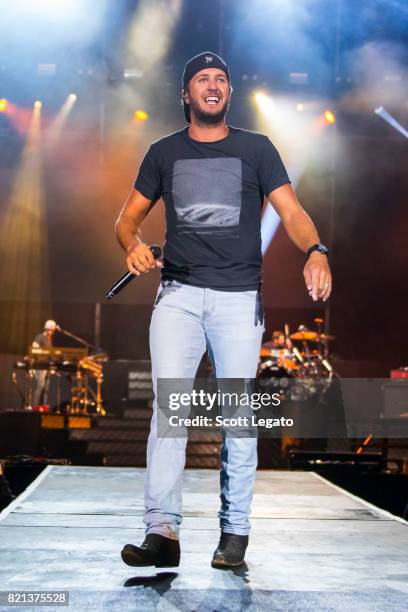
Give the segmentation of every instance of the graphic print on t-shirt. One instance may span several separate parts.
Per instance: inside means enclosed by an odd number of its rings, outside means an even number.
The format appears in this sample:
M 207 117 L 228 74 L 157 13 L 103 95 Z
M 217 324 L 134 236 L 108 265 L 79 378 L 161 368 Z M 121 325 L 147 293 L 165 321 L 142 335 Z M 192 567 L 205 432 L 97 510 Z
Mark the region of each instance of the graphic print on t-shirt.
M 242 169 L 241 158 L 223 157 L 221 158 L 189 159 L 178 160 L 174 163 L 172 187 L 172 194 L 177 217 L 177 223 L 176 230 L 178 234 L 192 233 L 226 237 L 238 237 L 241 208 L 242 180 Z

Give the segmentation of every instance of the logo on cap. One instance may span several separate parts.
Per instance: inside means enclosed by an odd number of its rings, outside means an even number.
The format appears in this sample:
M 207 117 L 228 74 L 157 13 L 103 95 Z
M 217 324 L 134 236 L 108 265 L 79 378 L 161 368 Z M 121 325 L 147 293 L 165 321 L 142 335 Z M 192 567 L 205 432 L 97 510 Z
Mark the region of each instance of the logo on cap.
M 206 63 L 209 63 L 213 61 L 213 57 L 211 56 L 205 56 L 205 59 Z

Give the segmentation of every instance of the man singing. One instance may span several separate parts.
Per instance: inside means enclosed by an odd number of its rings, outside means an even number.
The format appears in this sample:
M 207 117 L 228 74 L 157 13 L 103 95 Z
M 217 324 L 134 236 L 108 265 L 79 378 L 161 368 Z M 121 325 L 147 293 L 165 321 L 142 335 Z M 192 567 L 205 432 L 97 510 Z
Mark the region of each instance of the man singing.
M 264 135 L 229 126 L 224 122 L 232 91 L 228 65 L 213 52 L 204 52 L 192 58 L 185 66 L 182 83 L 182 95 L 185 117 L 190 126 L 152 143 L 142 163 L 134 187 L 121 212 L 116 225 L 118 240 L 125 252 L 128 270 L 138 276 L 161 266 L 161 283 L 152 316 L 150 330 L 150 345 L 154 391 L 160 378 L 194 379 L 200 361 L 207 348 L 217 378 L 255 378 L 264 326 L 261 293 L 261 211 L 265 194 L 278 213 L 291 240 L 307 254 L 304 276 L 307 290 L 314 301 L 328 298 L 331 291 L 331 275 L 327 259 L 327 250 L 320 242 L 315 226 L 298 201 L 277 150 Z M 157 398 L 154 405 L 147 451 L 147 469 L 145 487 L 145 515 L 146 535 L 142 546 L 126 545 L 122 551 L 122 561 L 133 566 L 178 566 L 180 557 L 179 530 L 182 519 L 181 499 L 186 439 L 157 437 Z M 213 567 L 222 568 L 242 565 L 248 543 L 250 508 L 257 464 L 257 437 L 236 438 L 223 435 L 221 458 L 221 505 L 219 513 L 221 536 L 212 560 Z M 149 247 L 137 238 L 139 228 L 146 214 L 160 197 L 164 198 L 167 227 L 163 263 L 155 261 Z

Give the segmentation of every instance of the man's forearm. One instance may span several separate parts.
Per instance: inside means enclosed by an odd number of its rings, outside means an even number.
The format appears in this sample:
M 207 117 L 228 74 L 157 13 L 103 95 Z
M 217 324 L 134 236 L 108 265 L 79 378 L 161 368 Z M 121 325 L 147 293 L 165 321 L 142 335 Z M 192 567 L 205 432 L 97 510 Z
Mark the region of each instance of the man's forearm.
M 129 253 L 129 250 L 143 243 L 141 235 L 140 226 L 151 207 L 152 201 L 145 197 L 142 193 L 134 188 L 129 195 L 119 215 L 115 228 L 118 241 L 126 253 Z
M 285 228 L 290 238 L 299 249 L 306 253 L 311 246 L 320 242 L 319 236 L 315 226 L 309 215 L 305 212 L 303 208 L 299 207 L 296 211 L 291 212 L 287 217 L 283 216 L 282 221 Z
M 314 244 L 319 243 L 320 241 L 317 231 L 310 217 L 304 210 L 290 184 L 285 184 L 271 192 L 268 199 L 274 207 L 280 217 L 285 228 L 290 238 L 298 248 L 305 252 Z
M 119 243 L 124 251 L 127 252 L 131 247 L 141 243 L 142 241 L 142 233 L 140 228 L 140 224 L 134 219 L 129 216 L 121 215 L 116 223 L 115 229 L 117 238 Z

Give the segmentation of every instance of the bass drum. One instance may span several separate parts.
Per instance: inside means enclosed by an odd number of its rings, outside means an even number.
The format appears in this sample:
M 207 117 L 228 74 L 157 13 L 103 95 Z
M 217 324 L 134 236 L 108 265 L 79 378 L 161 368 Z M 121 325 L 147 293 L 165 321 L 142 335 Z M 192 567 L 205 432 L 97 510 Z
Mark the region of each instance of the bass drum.
M 273 359 L 262 360 L 258 368 L 258 372 L 256 380 L 256 388 L 259 393 L 265 392 L 270 394 L 277 393 L 283 394 L 295 377 L 294 371 L 276 363 Z

